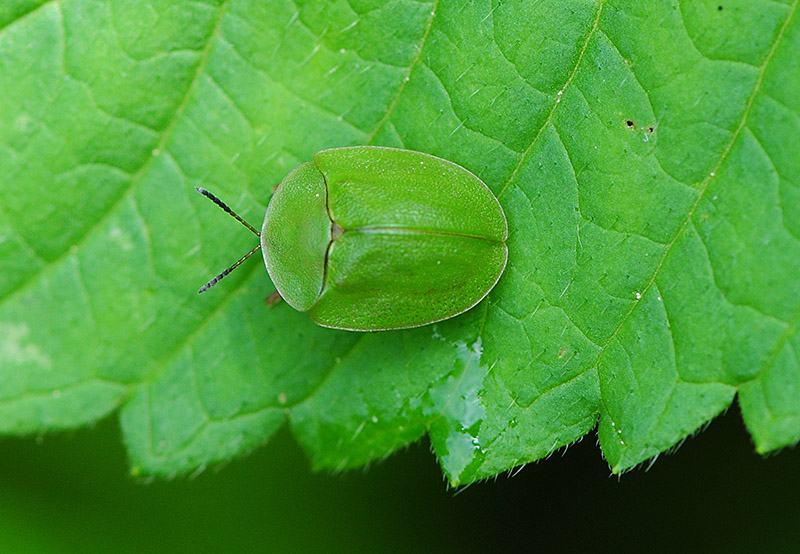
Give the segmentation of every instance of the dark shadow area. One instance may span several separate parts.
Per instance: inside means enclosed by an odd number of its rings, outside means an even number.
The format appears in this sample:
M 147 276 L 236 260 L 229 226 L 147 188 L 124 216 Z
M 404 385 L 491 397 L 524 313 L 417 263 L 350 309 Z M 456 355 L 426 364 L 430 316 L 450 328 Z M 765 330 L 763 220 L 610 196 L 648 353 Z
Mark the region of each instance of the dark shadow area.
M 528 552 L 800 552 L 800 451 L 793 449 L 763 459 L 756 455 L 735 408 L 673 454 L 661 456 L 649 470 L 639 469 L 620 477 L 611 476 L 592 435 L 549 459 L 529 465 L 513 477 L 504 476 L 457 491 L 448 490 L 426 443 L 418 444 L 367 470 L 335 475 L 314 473 L 286 429 L 265 448 L 220 468 L 210 469 L 196 478 L 147 483 L 130 479 L 119 430 L 114 420 L 104 422 L 95 428 L 35 439 L 4 439 L 0 451 L 0 553 L 99 552 Z

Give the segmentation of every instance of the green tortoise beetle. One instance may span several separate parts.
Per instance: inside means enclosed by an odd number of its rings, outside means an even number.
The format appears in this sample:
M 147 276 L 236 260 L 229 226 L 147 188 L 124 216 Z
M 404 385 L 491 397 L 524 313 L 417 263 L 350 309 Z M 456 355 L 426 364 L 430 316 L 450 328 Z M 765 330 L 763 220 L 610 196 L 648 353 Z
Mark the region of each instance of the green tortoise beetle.
M 414 327 L 437 322 L 465 312 L 482 300 L 499 280 L 507 262 L 507 221 L 498 200 L 480 179 L 467 170 L 451 162 L 424 153 L 387 147 L 359 146 L 322 150 L 289 173 L 274 191 L 260 233 L 207 190 L 197 189 L 261 238 L 255 248 L 199 290 L 203 293 L 261 248 L 266 268 L 280 296 L 293 308 L 310 313 L 311 319 L 321 326 L 356 331 L 376 331 Z

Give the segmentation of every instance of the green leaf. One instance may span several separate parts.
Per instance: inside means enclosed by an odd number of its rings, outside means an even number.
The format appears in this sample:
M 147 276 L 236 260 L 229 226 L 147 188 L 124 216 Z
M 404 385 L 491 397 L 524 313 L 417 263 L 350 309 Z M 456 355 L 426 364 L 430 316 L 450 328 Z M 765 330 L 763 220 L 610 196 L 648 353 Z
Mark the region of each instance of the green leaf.
M 450 483 L 467 483 L 543 457 L 597 428 L 601 447 L 613 471 L 621 472 L 673 447 L 739 398 L 743 418 L 760 453 L 796 443 L 800 437 L 800 105 L 800 19 L 797 1 L 631 1 L 333 2 L 30 0 L 0 5 L 0 353 L 0 432 L 26 434 L 85 425 L 118 409 L 134 472 L 165 475 L 194 471 L 259 446 L 287 421 L 317 467 L 343 469 L 382 458 L 427 433 Z M 253 238 L 192 190 L 202 184 L 255 224 L 260 222 L 272 188 L 288 171 L 323 148 L 355 144 L 402 146 L 448 158 L 478 174 L 498 194 L 510 222 L 509 264 L 498 286 L 480 306 L 453 320 L 408 331 L 361 334 L 324 330 L 284 304 L 267 306 L 263 299 L 274 291 L 259 260 L 251 259 L 218 287 L 198 298 L 196 288 L 251 247 Z

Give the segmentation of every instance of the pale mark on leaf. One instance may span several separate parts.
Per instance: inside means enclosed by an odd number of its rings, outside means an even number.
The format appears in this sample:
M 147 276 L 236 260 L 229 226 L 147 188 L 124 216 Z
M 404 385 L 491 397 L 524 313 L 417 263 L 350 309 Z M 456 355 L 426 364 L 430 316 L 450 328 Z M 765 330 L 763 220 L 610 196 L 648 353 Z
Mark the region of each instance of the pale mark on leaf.
M 135 246 L 131 237 L 130 234 L 124 231 L 118 226 L 113 226 L 109 232 L 109 236 L 114 242 L 118 243 L 122 250 L 127 251 L 133 250 Z
M 30 343 L 28 339 L 30 332 L 29 327 L 24 323 L 0 322 L 0 360 L 12 364 L 20 366 L 27 365 L 37 365 L 41 367 L 52 368 L 52 359 L 41 351 L 38 345 Z

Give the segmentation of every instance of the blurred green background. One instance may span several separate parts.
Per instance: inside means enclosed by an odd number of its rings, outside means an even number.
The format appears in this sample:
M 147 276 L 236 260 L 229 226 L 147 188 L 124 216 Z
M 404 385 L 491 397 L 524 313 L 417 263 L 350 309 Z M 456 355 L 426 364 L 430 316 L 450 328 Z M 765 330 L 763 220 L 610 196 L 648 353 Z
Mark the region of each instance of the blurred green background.
M 731 410 L 671 455 L 662 455 L 650 469 L 640 468 L 620 477 L 611 477 L 591 434 L 565 452 L 526 467 L 513 477 L 505 476 L 460 490 L 448 489 L 425 441 L 365 470 L 335 475 L 311 472 L 305 457 L 285 428 L 268 447 L 190 479 L 144 482 L 129 477 L 118 424 L 110 418 L 94 428 L 30 439 L 3 439 L 0 451 L 0 553 L 164 552 L 636 552 L 800 552 L 800 452 L 795 448 L 764 458 L 755 455 L 736 408 Z

